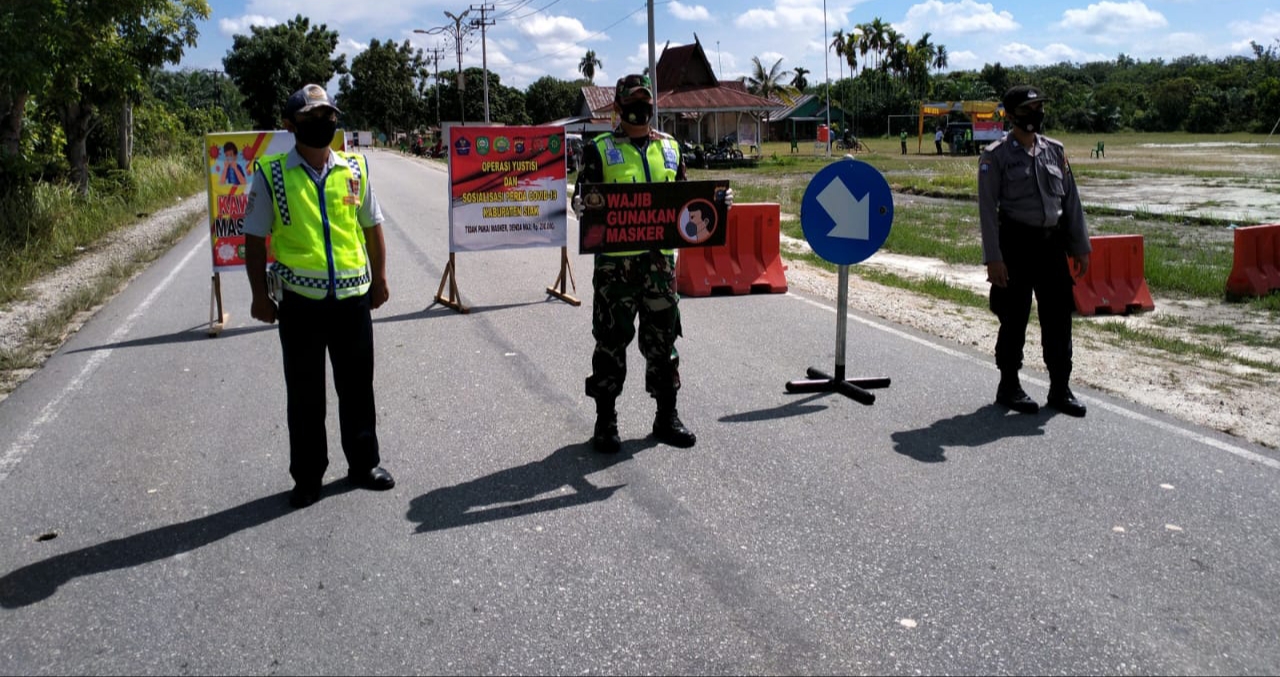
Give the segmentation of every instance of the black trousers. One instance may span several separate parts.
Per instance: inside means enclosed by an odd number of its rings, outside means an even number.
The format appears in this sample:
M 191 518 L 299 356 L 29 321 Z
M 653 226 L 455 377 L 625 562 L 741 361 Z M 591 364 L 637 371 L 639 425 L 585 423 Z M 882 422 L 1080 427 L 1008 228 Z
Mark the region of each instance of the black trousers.
M 278 319 L 287 394 L 287 419 L 290 441 L 290 473 L 297 484 L 319 486 L 328 465 L 326 425 L 326 349 L 333 368 L 335 389 L 337 393 L 342 446 L 349 468 L 355 471 L 372 469 L 380 464 L 373 385 L 374 350 L 370 300 L 368 295 L 339 300 L 334 299 L 314 300 L 286 291 L 279 307 Z
M 1000 249 L 1009 274 L 1007 287 L 991 287 L 990 308 L 1001 321 L 995 351 L 996 364 L 1001 371 L 1016 371 L 1022 367 L 1026 333 L 1033 293 L 1036 299 L 1042 334 L 1043 359 L 1054 385 L 1065 386 L 1072 369 L 1071 323 L 1074 306 L 1072 288 L 1074 284 L 1067 258 L 1064 235 L 1057 229 L 1047 230 L 1002 222 L 1000 228 Z

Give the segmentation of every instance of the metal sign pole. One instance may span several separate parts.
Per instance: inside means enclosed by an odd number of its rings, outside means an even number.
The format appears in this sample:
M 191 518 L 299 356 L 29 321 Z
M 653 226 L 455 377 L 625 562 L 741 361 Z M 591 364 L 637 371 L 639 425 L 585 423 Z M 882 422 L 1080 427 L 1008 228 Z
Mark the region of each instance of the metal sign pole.
M 849 265 L 839 265 L 838 270 L 838 281 L 839 287 L 837 301 L 837 326 L 834 379 L 840 381 L 845 380 L 846 360 L 847 324 Z

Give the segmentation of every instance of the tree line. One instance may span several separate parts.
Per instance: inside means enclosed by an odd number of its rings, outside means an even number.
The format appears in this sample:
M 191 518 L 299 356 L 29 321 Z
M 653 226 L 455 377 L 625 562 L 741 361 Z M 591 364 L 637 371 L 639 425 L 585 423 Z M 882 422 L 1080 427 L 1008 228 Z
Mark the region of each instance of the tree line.
M 66 180 L 87 194 L 94 171 L 127 171 L 132 152 L 171 153 L 209 130 L 278 128 L 281 105 L 290 93 L 306 82 L 327 83 L 338 76 L 338 101 L 347 129 L 371 129 L 387 134 L 420 131 L 447 120 L 484 118 L 481 68 L 442 68 L 407 41 L 374 39 L 349 61 L 337 51 L 339 33 L 303 16 L 236 36 L 223 61 L 223 72 L 207 70 L 167 71 L 197 39 L 196 21 L 209 17 L 208 0 L 24 0 L 5 4 L 0 19 L 0 129 L 0 190 L 11 192 L 35 180 Z M 783 99 L 803 92 L 825 97 L 848 114 L 858 134 L 883 133 L 886 116 L 915 112 L 921 100 L 996 100 L 1012 84 L 1034 83 L 1055 100 L 1049 108 L 1048 127 L 1076 132 L 1146 131 L 1267 132 L 1280 116 L 1280 57 L 1275 46 L 1252 45 L 1252 54 L 1214 59 L 1198 56 L 1142 61 L 1123 54 L 1111 61 L 1032 67 L 988 64 L 977 70 L 948 70 L 948 52 L 927 33 L 912 41 L 879 18 L 834 32 L 828 48 L 837 56 L 840 74 L 832 85 L 809 82 L 807 68 L 783 69 L 781 58 L 768 68 L 756 58 L 745 84 L 760 95 Z M 577 65 L 583 77 L 572 81 L 545 75 L 522 90 L 503 84 L 499 73 L 488 72 L 490 118 L 508 124 L 533 124 L 574 115 L 578 95 L 604 63 L 590 50 Z

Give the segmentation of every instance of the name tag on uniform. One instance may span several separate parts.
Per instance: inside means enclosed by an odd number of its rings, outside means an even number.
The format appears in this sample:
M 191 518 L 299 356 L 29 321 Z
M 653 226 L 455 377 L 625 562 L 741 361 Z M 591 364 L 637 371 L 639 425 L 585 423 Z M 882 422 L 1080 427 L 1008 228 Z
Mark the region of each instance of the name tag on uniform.
M 347 180 L 348 188 L 348 194 L 343 198 L 343 203 L 349 205 L 359 205 L 360 203 L 359 195 L 360 183 L 359 179 L 353 178 Z
M 665 162 L 664 163 L 666 168 L 674 170 L 678 168 L 678 163 L 679 159 L 676 149 L 665 147 L 663 149 Z
M 607 164 L 612 165 L 622 164 L 624 161 L 623 155 L 620 149 L 614 148 L 610 148 L 606 150 L 606 160 Z

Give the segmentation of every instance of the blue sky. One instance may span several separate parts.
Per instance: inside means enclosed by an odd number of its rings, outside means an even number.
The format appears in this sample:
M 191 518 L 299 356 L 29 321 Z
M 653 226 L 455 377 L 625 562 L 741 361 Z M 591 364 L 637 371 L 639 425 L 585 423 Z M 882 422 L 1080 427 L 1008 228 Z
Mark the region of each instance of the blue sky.
M 1249 53 L 1250 39 L 1267 46 L 1280 46 L 1280 7 L 1255 0 L 1127 0 L 1123 1 L 1051 0 L 827 0 L 825 32 L 822 0 L 654 0 L 656 47 L 692 43 L 696 34 L 721 78 L 735 78 L 750 72 L 753 56 L 770 66 L 781 57 L 783 68 L 807 67 L 811 83 L 824 79 L 824 55 L 828 55 L 830 78 L 841 75 L 836 59 L 824 49 L 832 32 L 880 17 L 913 41 L 927 31 L 950 52 L 950 70 L 980 68 L 985 63 L 1037 65 L 1114 59 L 1120 52 L 1142 60 L 1195 54 L 1212 58 Z M 495 23 L 487 29 L 487 64 L 504 84 L 522 89 L 544 74 L 566 79 L 578 78 L 577 65 L 588 48 L 602 60 L 595 82 L 604 85 L 647 66 L 647 3 L 643 0 L 493 0 Z M 414 28 L 429 29 L 446 24 L 445 10 L 458 14 L 474 4 L 467 0 L 210 0 L 213 16 L 201 25 L 198 47 L 189 51 L 179 67 L 218 68 L 236 33 L 248 33 L 251 25 L 272 25 L 301 14 L 340 32 L 340 50 L 352 58 L 373 39 L 411 40 L 417 47 L 445 47 L 441 69 L 457 65 L 451 38 L 414 34 Z M 482 65 L 479 30 L 465 40 L 464 68 Z

